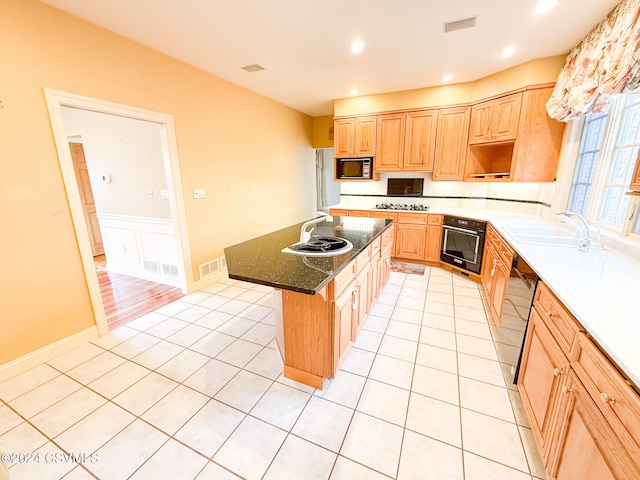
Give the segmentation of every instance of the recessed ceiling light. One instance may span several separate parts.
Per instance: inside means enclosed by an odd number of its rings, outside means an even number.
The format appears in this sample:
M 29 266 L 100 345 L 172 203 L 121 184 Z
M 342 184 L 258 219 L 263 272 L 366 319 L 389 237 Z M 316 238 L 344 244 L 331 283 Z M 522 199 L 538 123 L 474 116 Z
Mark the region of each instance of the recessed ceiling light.
M 357 88 L 353 88 L 349 90 L 351 91 L 349 92 L 351 96 L 354 96 L 358 95 L 358 90 Z
M 360 40 L 354 40 L 351 44 L 351 52 L 354 54 L 358 54 L 362 52 L 364 48 L 364 43 Z
M 453 80 L 453 76 L 449 74 L 450 75 L 447 75 L 443 76 L 442 81 L 446 83 L 451 82 Z
M 540 1 L 539 1 L 536 7 L 535 12 L 538 14 L 543 14 L 548 12 L 556 6 L 557 0 L 542 0 Z
M 512 56 L 515 52 L 516 51 L 515 47 L 505 47 L 501 52 L 501 56 L 504 57 L 508 57 Z

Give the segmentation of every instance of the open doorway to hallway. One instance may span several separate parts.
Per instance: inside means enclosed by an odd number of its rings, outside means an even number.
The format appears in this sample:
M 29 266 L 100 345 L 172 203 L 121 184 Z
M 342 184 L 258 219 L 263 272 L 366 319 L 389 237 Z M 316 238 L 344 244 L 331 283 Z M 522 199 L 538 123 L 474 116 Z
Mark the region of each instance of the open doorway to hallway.
M 99 333 L 104 335 L 108 330 L 172 301 L 193 289 L 193 277 L 186 233 L 186 223 L 172 116 L 61 92 L 44 89 L 46 97 L 86 279 Z M 90 238 L 91 219 L 86 219 L 78 178 L 71 156 L 70 141 L 82 142 L 84 148 L 101 241 L 104 247 L 104 258 L 99 254 Z M 139 127 L 152 132 L 153 142 L 139 145 L 131 133 Z M 114 124 L 123 122 L 126 126 L 122 129 Z
M 167 184 L 163 164 L 159 125 L 146 121 L 64 106 L 62 112 L 90 241 L 109 330 L 135 319 L 182 296 L 176 262 L 177 254 L 169 206 Z

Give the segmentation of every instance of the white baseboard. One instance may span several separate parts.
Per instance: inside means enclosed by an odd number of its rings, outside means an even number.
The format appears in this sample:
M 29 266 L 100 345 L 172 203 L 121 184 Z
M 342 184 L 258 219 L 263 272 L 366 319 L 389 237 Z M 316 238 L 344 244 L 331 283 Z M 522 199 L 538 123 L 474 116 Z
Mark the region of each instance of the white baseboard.
M 0 366 L 0 382 L 25 372 L 42 364 L 90 341 L 99 337 L 97 326 L 93 326 L 75 334 L 60 340 L 37 350 L 12 361 Z
M 224 269 L 219 272 L 215 274 L 209 276 L 204 279 L 198 280 L 194 282 L 195 291 L 199 291 L 223 279 L 228 279 L 228 273 L 226 269 Z

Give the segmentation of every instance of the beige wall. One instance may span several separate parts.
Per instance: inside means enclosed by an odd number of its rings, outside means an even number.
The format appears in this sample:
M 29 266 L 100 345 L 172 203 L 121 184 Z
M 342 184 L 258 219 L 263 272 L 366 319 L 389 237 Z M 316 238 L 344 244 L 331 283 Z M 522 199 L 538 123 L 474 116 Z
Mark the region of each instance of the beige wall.
M 159 125 L 155 123 L 68 107 L 62 107 L 62 113 L 66 135 L 79 137 L 82 143 L 97 213 L 154 218 L 171 219 L 169 201 L 161 198 L 160 190 L 168 188 L 164 169 Z M 101 180 L 102 175 L 109 175 L 112 179 L 108 183 Z M 153 197 L 147 195 L 150 189 Z
M 333 148 L 334 144 L 333 139 L 333 115 L 327 115 L 329 116 L 315 117 L 313 119 L 313 148 Z
M 560 71 L 565 63 L 566 55 L 532 60 L 517 66 L 471 82 L 374 95 L 339 99 L 334 102 L 334 115 L 339 116 L 382 112 L 387 111 L 452 105 L 471 102 L 530 85 L 555 82 Z
M 3 0 L 3 25 L 0 29 L 0 99 L 6 108 L 0 110 L 0 165 L 0 212 L 3 273 L 0 288 L 0 365 L 89 327 L 95 324 L 43 93 L 44 87 L 174 115 L 194 276 L 197 280 L 197 265 L 222 254 L 224 246 L 312 217 L 315 205 L 315 163 L 311 146 L 312 120 L 308 116 L 33 0 Z M 193 187 L 207 188 L 207 199 L 194 200 L 191 194 Z

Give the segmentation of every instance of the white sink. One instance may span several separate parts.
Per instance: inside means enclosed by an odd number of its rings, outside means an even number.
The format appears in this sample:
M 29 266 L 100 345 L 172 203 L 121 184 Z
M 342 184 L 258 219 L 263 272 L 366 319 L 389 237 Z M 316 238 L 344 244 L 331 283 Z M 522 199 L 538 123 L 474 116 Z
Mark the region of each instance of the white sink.
M 582 238 L 577 238 L 573 232 L 557 227 L 544 225 L 540 226 L 535 225 L 529 226 L 517 225 L 519 226 L 505 226 L 504 229 L 516 242 L 524 244 L 569 247 L 578 247 Z M 590 248 L 603 249 L 602 245 L 591 240 Z

